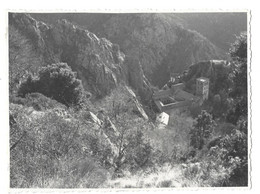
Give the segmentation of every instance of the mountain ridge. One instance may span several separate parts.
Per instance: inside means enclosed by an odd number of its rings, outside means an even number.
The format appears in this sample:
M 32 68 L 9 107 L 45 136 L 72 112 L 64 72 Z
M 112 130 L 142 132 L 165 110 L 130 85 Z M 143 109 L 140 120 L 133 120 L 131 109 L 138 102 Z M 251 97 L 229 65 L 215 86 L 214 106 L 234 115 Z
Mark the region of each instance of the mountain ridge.
M 9 15 L 9 22 L 11 26 L 15 26 L 21 33 L 29 39 L 34 46 L 35 50 L 41 55 L 44 60 L 43 65 L 59 62 L 66 62 L 71 66 L 72 70 L 77 72 L 83 83 L 84 88 L 92 93 L 96 96 L 104 96 L 110 92 L 121 82 L 128 82 L 128 77 L 132 74 L 124 62 L 126 57 L 120 50 L 116 44 L 113 44 L 105 38 L 99 38 L 94 34 L 71 23 L 66 20 L 60 20 L 54 25 L 49 25 L 36 20 L 27 14 L 14 14 Z M 141 74 L 139 79 L 142 83 L 144 75 Z M 131 84 L 133 85 L 139 88 L 141 84 Z M 145 82 L 147 88 L 149 83 Z
M 83 13 L 82 15 L 78 14 L 64 14 L 54 14 L 54 17 L 59 18 L 66 18 L 88 29 L 102 37 L 106 37 L 114 43 L 118 44 L 120 48 L 126 55 L 139 61 L 145 75 L 153 85 L 161 87 L 166 81 L 170 77 L 170 73 L 180 73 L 190 66 L 192 63 L 196 63 L 200 61 L 214 59 L 226 59 L 227 57 L 224 51 L 213 44 L 201 34 L 196 31 L 184 27 L 184 19 L 175 14 L 147 13 L 129 14 L 131 13 L 121 14 L 93 14 Z M 48 16 L 47 18 L 42 14 L 33 14 L 37 17 L 53 23 L 53 18 Z M 161 76 L 157 76 L 158 70 Z

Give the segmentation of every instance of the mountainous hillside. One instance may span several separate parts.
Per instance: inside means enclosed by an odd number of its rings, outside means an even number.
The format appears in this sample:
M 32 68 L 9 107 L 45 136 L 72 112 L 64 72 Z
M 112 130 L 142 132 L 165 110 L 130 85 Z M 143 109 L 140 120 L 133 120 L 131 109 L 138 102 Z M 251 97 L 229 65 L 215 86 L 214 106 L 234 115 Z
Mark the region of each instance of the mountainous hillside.
M 66 20 L 60 20 L 54 25 L 49 25 L 34 19 L 29 15 L 23 14 L 10 14 L 9 19 L 10 25 L 26 38 L 31 45 L 33 45 L 34 51 L 42 60 L 41 64 L 44 65 L 59 62 L 66 62 L 72 69 L 72 70 L 77 72 L 82 82 L 85 89 L 97 97 L 106 95 L 121 82 L 127 82 L 130 80 L 135 89 L 143 90 L 143 87 L 147 87 L 149 91 L 149 83 L 145 78 L 138 64 L 132 64 L 130 68 L 125 64 L 130 62 L 120 50 L 118 45 L 113 44 L 108 40 L 104 38 L 99 38 L 94 34 L 71 23 Z M 139 80 L 138 84 L 135 84 L 136 80 Z M 29 56 L 32 53 L 28 53 Z
M 94 34 L 71 23 L 66 20 L 59 20 L 54 26 L 34 19 L 29 14 L 9 13 L 9 44 L 10 94 L 10 108 L 9 112 L 10 122 L 10 171 L 11 187 L 46 187 L 64 187 L 65 184 L 67 188 L 78 187 L 98 187 L 113 176 L 120 174 L 123 168 L 136 167 L 144 164 L 151 151 L 148 150 L 148 156 L 141 155 L 136 158 L 132 156 L 138 151 L 146 149 L 141 146 L 149 146 L 140 129 L 147 124 L 149 119 L 136 93 L 141 92 L 146 95 L 150 93 L 150 83 L 145 77 L 139 63 L 128 58 L 120 51 L 119 46 L 104 38 L 99 38 Z M 51 182 L 55 175 L 58 179 L 66 177 L 63 182 Z M 89 91 L 93 95 L 90 99 Z
M 9 43 L 9 142 L 10 164 L 9 175 L 10 188 L 134 188 L 183 187 L 201 187 L 248 186 L 248 131 L 247 127 L 248 111 L 247 78 L 247 33 L 241 33 L 230 47 L 230 52 L 227 57 L 220 37 L 218 48 L 206 37 L 207 33 L 212 34 L 206 29 L 202 30 L 204 34 L 189 29 L 193 18 L 184 19 L 175 14 L 40 14 L 9 13 L 8 39 Z M 175 105 L 165 112 L 156 109 L 156 91 L 162 95 L 158 101 L 162 106 Z M 207 77 L 209 81 L 202 80 L 196 85 L 197 77 Z M 161 90 L 154 86 L 160 86 L 168 84 Z M 203 20 L 198 17 L 198 26 Z
M 230 46 L 235 40 L 235 35 L 239 35 L 241 31 L 246 31 L 247 27 L 247 12 L 195 12 L 193 13 L 169 13 L 163 14 L 164 16 L 174 18 L 174 22 L 179 25 L 184 27 L 184 28 L 197 31 L 208 39 L 215 45 L 219 48 L 226 52 L 229 50 Z M 33 17 L 40 19 L 47 22 L 54 23 L 59 19 L 63 19 L 65 18 L 69 20 L 77 23 L 80 25 L 85 26 L 94 31 L 97 35 L 101 35 L 102 33 L 101 29 L 98 29 L 98 26 L 102 26 L 99 24 L 103 24 L 113 16 L 119 14 L 91 13 L 53 13 L 49 14 L 39 13 L 32 13 Z
M 228 51 L 231 45 L 235 40 L 238 35 L 242 32 L 247 30 L 247 12 L 226 12 L 214 13 L 203 12 L 199 13 L 175 13 L 176 16 L 182 19 L 182 23 L 184 27 L 189 29 L 194 30 L 200 33 L 212 42 L 212 43 L 225 52 L 229 52 Z
M 183 27 L 183 20 L 174 14 L 156 14 L 151 13 L 147 14 L 92 14 L 94 15 L 85 14 L 80 17 L 76 14 L 54 14 L 54 18 L 60 18 L 64 17 L 92 31 L 100 36 L 105 37 L 121 46 L 120 49 L 128 56 L 133 59 L 139 61 L 143 69 L 144 73 L 154 85 L 161 86 L 169 79 L 171 73 L 180 73 L 192 64 L 202 60 L 217 59 L 225 59 L 226 57 L 225 52 L 214 45 L 206 38 L 199 33 Z M 53 22 L 53 19 L 43 14 L 34 14 L 34 16 L 49 22 Z

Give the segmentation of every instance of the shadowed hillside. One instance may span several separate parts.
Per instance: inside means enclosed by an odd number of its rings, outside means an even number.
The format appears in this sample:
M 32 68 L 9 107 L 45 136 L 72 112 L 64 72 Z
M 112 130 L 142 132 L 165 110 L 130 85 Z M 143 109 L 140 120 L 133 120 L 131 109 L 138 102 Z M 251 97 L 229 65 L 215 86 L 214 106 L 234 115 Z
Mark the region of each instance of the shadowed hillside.
M 99 38 L 94 34 L 85 29 L 71 23 L 66 20 L 58 20 L 53 26 L 36 20 L 29 15 L 23 14 L 18 14 L 14 13 L 9 15 L 10 26 L 19 31 L 33 46 L 36 52 L 43 60 L 41 64 L 42 66 L 53 63 L 60 62 L 66 62 L 73 70 L 77 72 L 86 90 L 87 90 L 97 97 L 101 97 L 107 94 L 121 82 L 126 82 L 131 81 L 130 84 L 137 90 L 141 91 L 146 90 L 149 94 L 149 83 L 144 76 L 140 69 L 138 61 L 127 60 L 129 57 L 125 56 L 120 50 L 119 46 L 104 38 Z M 135 79 L 131 79 L 132 76 L 140 80 L 137 85 Z
M 208 38 L 213 44 L 220 48 L 225 52 L 229 52 L 228 51 L 231 45 L 239 34 L 247 29 L 247 13 L 243 12 L 223 12 L 219 13 L 191 13 L 187 14 L 183 13 L 175 13 L 180 18 L 182 18 L 183 24 L 186 28 L 194 30 L 200 32 L 204 36 Z
M 148 14 L 95 14 L 93 15 L 85 14 L 80 17 L 76 14 L 54 14 L 54 18 L 60 18 L 64 17 L 103 37 L 107 38 L 113 42 L 119 44 L 122 51 L 128 56 L 139 61 L 143 69 L 144 73 L 154 85 L 161 86 L 169 77 L 171 72 L 179 73 L 186 69 L 190 64 L 198 62 L 202 60 L 217 59 L 225 59 L 226 55 L 224 51 L 218 48 L 214 45 L 206 38 L 198 32 L 190 30 L 184 26 L 185 22 L 175 14 L 156 14 L 150 13 Z M 42 14 L 33 14 L 37 17 L 47 21 L 53 22 L 53 19 Z

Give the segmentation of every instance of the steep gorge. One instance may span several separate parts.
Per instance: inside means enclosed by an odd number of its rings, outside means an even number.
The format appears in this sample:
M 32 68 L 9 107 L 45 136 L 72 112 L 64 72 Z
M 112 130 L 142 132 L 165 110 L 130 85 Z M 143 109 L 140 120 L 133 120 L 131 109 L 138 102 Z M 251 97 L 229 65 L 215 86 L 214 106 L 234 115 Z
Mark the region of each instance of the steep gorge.
M 183 28 L 180 20 L 175 15 L 167 14 L 128 14 L 124 15 L 115 15 L 108 20 L 103 25 L 105 36 L 114 42 L 119 44 L 122 50 L 128 55 L 139 60 L 142 65 L 145 74 L 154 85 L 160 86 L 164 84 L 165 82 L 164 78 L 169 78 L 169 73 L 179 73 L 183 71 L 192 64 L 203 60 L 216 59 L 220 59 L 225 57 L 215 45 L 214 45 L 207 39 L 197 32 Z
M 192 64 L 203 60 L 218 59 L 226 59 L 226 55 L 224 51 L 213 44 L 206 38 L 198 32 L 186 28 L 185 21 L 178 14 L 170 13 L 160 14 L 162 13 L 138 13 L 132 14 L 128 13 L 124 14 L 92 14 L 88 13 L 78 14 L 70 14 L 62 13 L 60 14 L 53 14 L 54 18 L 65 18 L 86 28 L 99 35 L 106 38 L 119 45 L 121 50 L 132 60 L 139 61 L 145 75 L 153 85 L 161 87 L 169 78 L 171 73 L 180 73 L 186 69 Z M 53 22 L 53 18 L 43 14 L 34 14 L 35 17 L 42 19 L 46 21 Z

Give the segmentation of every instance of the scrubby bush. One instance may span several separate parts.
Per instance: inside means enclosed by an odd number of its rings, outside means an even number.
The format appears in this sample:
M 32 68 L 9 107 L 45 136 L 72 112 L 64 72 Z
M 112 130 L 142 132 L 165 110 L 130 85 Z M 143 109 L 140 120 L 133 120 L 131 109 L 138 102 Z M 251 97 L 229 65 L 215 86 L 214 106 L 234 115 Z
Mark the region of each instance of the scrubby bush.
M 94 142 L 87 141 L 89 136 L 95 136 L 95 129 L 93 125 L 89 124 L 85 124 L 78 120 L 71 118 L 65 119 L 57 114 L 54 110 L 49 110 L 42 113 L 35 111 L 31 108 L 26 108 L 21 105 L 12 105 L 10 114 L 14 117 L 15 123 L 10 126 L 10 172 L 11 188 L 20 187 L 24 188 L 33 187 L 56 187 L 60 188 L 75 187 L 98 187 L 105 181 L 108 176 L 108 172 L 102 167 L 102 163 L 98 161 L 99 157 L 92 151 L 90 145 Z M 107 143 L 105 146 L 105 140 L 100 137 L 98 138 L 102 141 L 103 147 L 109 147 Z
M 144 136 L 144 135 L 140 129 L 132 133 L 127 137 L 128 143 L 128 149 L 125 151 L 127 152 L 126 159 L 130 163 L 132 163 L 132 168 L 136 166 L 138 168 L 144 168 L 148 166 L 149 166 L 149 162 L 151 165 L 151 158 L 153 150 L 153 149 L 150 144 Z
M 247 96 L 242 96 L 244 97 L 239 97 L 235 99 L 232 107 L 231 107 L 227 113 L 226 120 L 231 123 L 235 125 L 236 125 L 238 121 L 242 118 L 247 116 L 248 112 L 248 106 L 247 108 L 248 103 Z
M 47 188 L 98 188 L 107 180 L 108 176 L 108 171 L 101 167 L 96 163 L 96 161 L 89 157 L 85 158 L 76 158 L 70 157 L 72 158 L 61 158 L 59 162 L 60 163 L 55 163 L 55 168 L 59 169 L 57 172 L 56 176 L 49 178 L 48 178 L 43 182 L 45 182 L 44 187 Z M 38 183 L 35 185 L 32 186 L 39 187 Z
M 219 147 L 226 150 L 226 152 L 223 157 L 224 161 L 227 162 L 231 163 L 234 159 L 238 161 L 240 161 L 239 162 L 234 169 L 230 174 L 229 183 L 227 183 L 231 186 L 247 186 L 248 184 L 248 154 L 247 135 L 239 130 L 235 129 L 230 136 L 225 136 L 221 141 Z
M 203 110 L 199 116 L 198 116 L 194 125 L 194 128 L 190 131 L 191 137 L 190 145 L 198 149 L 202 149 L 204 145 L 205 145 L 208 138 L 210 137 L 215 126 L 216 125 L 214 120 L 213 120 L 211 115 L 204 110 Z
M 25 97 L 29 93 L 33 93 L 37 92 L 41 93 L 46 96 L 54 99 L 66 105 L 66 106 L 81 105 L 85 94 L 82 84 L 80 80 L 76 78 L 76 73 L 72 71 L 72 69 L 65 63 L 58 63 L 42 67 L 38 75 L 36 78 L 28 77 L 26 81 L 22 83 L 17 94 L 21 97 Z
M 233 81 L 233 86 L 231 90 L 230 95 L 234 100 L 234 104 L 227 116 L 227 121 L 231 122 L 234 124 L 236 124 L 238 120 L 242 117 L 246 117 L 248 112 L 248 108 L 247 110 L 248 104 L 248 92 L 247 83 L 248 85 L 247 78 L 247 34 L 244 32 L 237 37 L 237 39 L 232 45 L 230 49 L 230 55 L 232 59 L 232 72 L 230 75 Z
M 131 120 L 128 118 L 134 118 L 129 114 L 120 115 L 120 116 L 115 124 L 119 132 L 119 135 L 115 143 L 118 149 L 118 154 L 114 161 L 115 173 L 116 176 L 125 170 L 129 170 L 131 173 L 135 173 L 137 171 L 141 169 L 145 169 L 149 167 L 153 164 L 153 158 L 152 157 L 155 151 L 151 145 L 148 138 L 143 134 L 142 130 L 148 126 L 142 119 L 135 118 L 136 119 Z
M 196 157 L 197 161 L 199 161 L 201 167 L 201 171 L 194 174 L 194 175 L 198 180 L 202 180 L 206 184 L 210 186 L 248 186 L 248 158 L 247 139 L 247 135 L 243 132 L 239 130 L 245 125 L 241 124 L 236 127 L 231 133 L 221 137 L 216 138 L 215 140 L 211 142 L 212 146 L 208 146 L 209 151 L 205 149 L 199 153 Z M 194 178 L 186 173 L 190 179 Z M 188 171 L 191 169 L 187 169 Z
M 202 109 L 202 107 L 198 105 L 195 104 L 189 107 L 189 109 L 190 115 L 194 118 L 195 118 L 201 113 Z
M 14 96 L 10 98 L 10 103 L 19 104 L 23 105 L 27 107 L 32 107 L 36 110 L 39 111 L 43 111 L 49 109 L 58 108 L 56 107 L 66 108 L 66 106 L 58 102 L 57 101 L 47 97 L 40 93 L 29 93 L 23 98 Z

